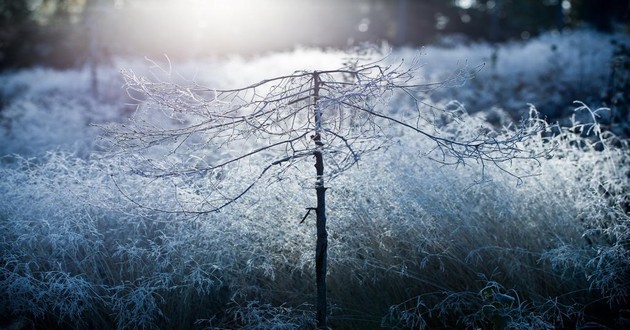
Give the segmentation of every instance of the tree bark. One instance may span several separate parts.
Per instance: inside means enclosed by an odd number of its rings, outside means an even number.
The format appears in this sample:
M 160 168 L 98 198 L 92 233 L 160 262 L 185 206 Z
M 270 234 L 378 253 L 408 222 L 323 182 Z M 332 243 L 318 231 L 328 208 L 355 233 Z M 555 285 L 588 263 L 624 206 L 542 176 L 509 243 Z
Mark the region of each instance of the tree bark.
M 319 185 L 316 189 L 317 200 L 316 215 L 317 241 L 316 242 L 316 274 L 317 296 L 317 323 L 319 329 L 327 329 L 327 299 L 326 295 L 327 287 L 326 283 L 327 265 L 327 234 L 326 225 L 325 202 L 325 196 L 326 188 Z M 315 152 L 316 163 L 315 166 L 319 175 L 323 174 L 323 161 L 321 151 Z
M 316 216 L 316 225 L 317 235 L 315 256 L 316 260 L 316 291 L 317 295 L 316 306 L 316 316 L 318 329 L 327 329 L 327 287 L 326 283 L 327 265 L 327 235 L 326 224 L 325 201 L 325 194 L 326 190 L 323 177 L 324 171 L 324 166 L 322 150 L 323 144 L 321 140 L 321 110 L 319 106 L 319 90 L 320 84 L 319 73 L 315 71 L 313 74 L 313 101 L 315 116 L 315 135 L 312 137 L 316 147 L 314 152 L 316 173 L 316 195 L 317 199 Z

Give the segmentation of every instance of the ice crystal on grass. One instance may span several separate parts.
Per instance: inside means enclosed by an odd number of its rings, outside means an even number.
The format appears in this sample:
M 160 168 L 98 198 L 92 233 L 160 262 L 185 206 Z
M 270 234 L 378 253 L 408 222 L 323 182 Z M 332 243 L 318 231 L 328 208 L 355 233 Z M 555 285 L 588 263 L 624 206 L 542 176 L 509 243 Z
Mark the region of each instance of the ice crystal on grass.
M 150 281 L 139 281 L 139 283 L 125 283 L 112 288 L 113 293 L 111 297 L 111 307 L 116 317 L 117 329 L 158 329 L 157 323 L 164 315 L 160 307 L 164 302 L 164 298 L 156 291 L 163 288 L 151 285 Z
M 273 306 L 269 304 L 264 304 L 257 301 L 250 301 L 245 306 L 235 305 L 226 311 L 237 327 L 244 329 L 259 330 L 265 330 L 269 329 L 278 330 L 286 330 L 293 329 L 310 328 L 315 326 L 314 319 L 314 314 L 311 306 L 299 306 L 295 308 L 283 306 Z
M 564 38 L 548 34 L 528 43 L 498 46 L 496 64 L 489 60 L 474 82 L 423 98 L 428 115 L 432 106 L 453 109 L 446 117 L 426 116 L 443 132 L 487 132 L 500 137 L 504 132 L 495 125 L 529 113 L 535 106 L 543 112 L 580 109 L 530 143 L 528 148 L 553 148 L 553 154 L 528 168 L 513 167 L 509 170 L 538 174 L 518 184 L 506 172 L 489 170 L 479 185 L 478 164 L 471 162 L 454 170 L 427 160 L 425 152 L 410 153 L 430 146 L 397 131 L 387 131 L 391 140 L 388 150 L 363 159 L 330 187 L 330 299 L 337 309 L 330 319 L 332 327 L 373 328 L 382 325 L 403 328 L 492 328 L 498 321 L 515 328 L 576 328 L 597 325 L 623 329 L 619 306 L 628 302 L 630 155 L 627 139 L 609 133 L 608 110 L 600 110 L 594 97 L 606 79 L 610 50 L 602 46 L 609 42 L 600 35 L 579 31 Z M 145 329 L 168 328 L 288 328 L 313 326 L 312 284 L 314 270 L 312 217 L 298 224 L 313 201 L 286 171 L 253 191 L 239 206 L 203 216 L 165 214 L 135 207 L 120 191 L 145 204 L 176 209 L 199 202 L 209 184 L 216 183 L 229 194 L 231 188 L 222 178 L 247 178 L 253 174 L 235 170 L 191 177 L 182 182 L 156 181 L 132 175 L 119 156 L 92 152 L 94 134 L 87 123 L 118 119 L 122 110 L 110 102 L 98 102 L 86 98 L 84 72 L 37 70 L 2 74 L 0 90 L 4 103 L 0 127 L 0 323 L 40 327 Z M 315 69 L 331 59 L 337 67 L 342 55 L 303 50 L 253 59 L 229 59 L 183 65 L 187 74 L 195 67 L 210 74 L 198 78 L 230 86 L 246 84 L 312 64 Z M 490 58 L 492 46 L 473 45 L 444 50 L 432 46 L 425 50 L 423 70 L 430 75 L 445 75 L 459 59 L 474 65 Z M 165 162 L 176 160 L 193 167 L 212 161 L 214 155 L 186 155 L 184 159 L 156 159 Z M 464 113 L 497 106 L 494 115 Z M 609 321 L 594 318 L 599 311 L 613 315 Z M 410 110 L 394 98 L 395 112 Z M 584 103 L 570 104 L 576 97 Z M 112 81 L 117 91 L 121 81 Z M 565 102 L 565 94 L 575 96 Z

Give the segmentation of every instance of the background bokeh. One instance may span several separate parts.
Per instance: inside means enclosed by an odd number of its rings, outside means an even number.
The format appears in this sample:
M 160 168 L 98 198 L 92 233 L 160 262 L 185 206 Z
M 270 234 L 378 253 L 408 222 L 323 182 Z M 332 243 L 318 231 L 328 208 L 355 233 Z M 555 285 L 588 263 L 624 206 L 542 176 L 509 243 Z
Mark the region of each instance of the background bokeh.
M 342 48 L 366 41 L 377 43 L 385 42 L 392 46 L 418 46 L 433 42 L 446 35 L 454 35 L 471 40 L 481 40 L 494 42 L 532 38 L 546 31 L 588 26 L 603 32 L 627 28 L 629 1 L 620 0 L 329 0 L 103 0 L 21 0 L 17 1 L 0 1 L 0 69 L 40 65 L 58 67 L 76 67 L 91 61 L 106 61 L 116 56 L 160 56 L 165 53 L 176 59 L 217 55 L 250 54 L 265 52 L 291 50 L 297 46 Z

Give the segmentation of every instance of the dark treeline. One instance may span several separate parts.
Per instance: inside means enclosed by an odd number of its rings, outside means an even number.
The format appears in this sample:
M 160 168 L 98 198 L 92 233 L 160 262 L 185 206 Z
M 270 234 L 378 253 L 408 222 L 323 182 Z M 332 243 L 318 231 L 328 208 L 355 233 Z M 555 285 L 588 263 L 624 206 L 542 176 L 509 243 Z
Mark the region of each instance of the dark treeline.
M 494 42 L 517 39 L 527 39 L 545 31 L 587 26 L 603 31 L 628 27 L 630 0 L 401 0 L 321 0 L 317 1 L 297 0 L 267 0 L 272 9 L 280 9 L 286 14 L 280 18 L 261 13 L 250 21 L 238 34 L 228 32 L 243 24 L 236 20 L 229 27 L 210 20 L 209 32 L 199 32 L 196 25 L 163 17 L 157 17 L 149 11 L 143 11 L 143 5 L 166 3 L 170 0 L 38 0 L 13 1 L 0 1 L 0 69 L 35 66 L 71 67 L 81 65 L 91 60 L 103 61 L 114 55 L 159 56 L 164 53 L 177 57 L 239 53 L 244 54 L 293 48 L 297 45 L 324 47 L 340 47 L 363 41 L 377 42 L 386 41 L 393 46 L 406 45 L 416 46 L 429 43 L 443 35 L 458 34 L 472 40 L 483 40 Z M 204 44 L 203 48 L 196 47 L 192 52 L 191 43 Z M 214 4 L 221 1 L 207 1 Z M 229 39 L 239 39 L 238 43 Z

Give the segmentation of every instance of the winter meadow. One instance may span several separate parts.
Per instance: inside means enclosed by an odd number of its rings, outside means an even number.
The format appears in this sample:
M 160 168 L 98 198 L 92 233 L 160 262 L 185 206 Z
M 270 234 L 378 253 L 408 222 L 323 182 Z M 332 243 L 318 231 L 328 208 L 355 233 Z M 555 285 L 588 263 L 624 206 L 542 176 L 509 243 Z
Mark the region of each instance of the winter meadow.
M 627 34 L 605 34 L 577 29 L 498 45 L 448 38 L 425 48 L 358 48 L 345 51 L 305 48 L 246 57 L 230 56 L 185 62 L 159 58 L 122 58 L 81 69 L 36 68 L 4 72 L 0 78 L 0 311 L 2 327 L 14 329 L 303 329 L 316 328 L 315 229 L 316 179 L 310 123 L 314 122 L 311 72 L 344 69 L 340 76 L 324 76 L 320 101 L 328 225 L 328 325 L 335 329 L 616 329 L 630 328 L 630 151 L 627 138 L 630 132 L 630 42 Z M 225 92 L 296 73 L 301 76 L 240 92 Z M 379 68 L 391 73 L 387 80 L 378 78 Z

